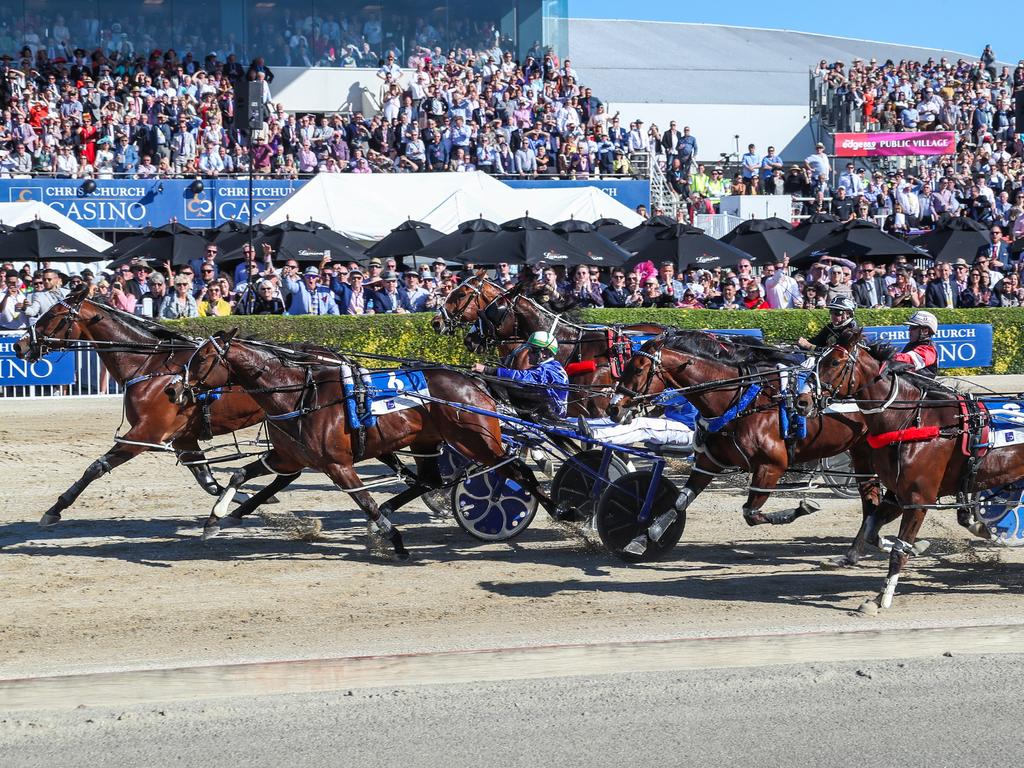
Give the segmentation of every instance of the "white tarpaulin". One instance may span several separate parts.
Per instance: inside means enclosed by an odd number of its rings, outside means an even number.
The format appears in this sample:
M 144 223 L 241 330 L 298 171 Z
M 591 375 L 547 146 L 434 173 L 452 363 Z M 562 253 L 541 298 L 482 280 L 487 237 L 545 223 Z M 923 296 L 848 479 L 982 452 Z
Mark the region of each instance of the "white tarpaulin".
M 264 224 L 275 224 L 288 220 L 299 222 L 314 220 L 348 236 L 366 242 L 377 242 L 407 218 L 422 221 L 445 233 L 453 232 L 460 222 L 482 216 L 498 223 L 528 215 L 549 223 L 571 218 L 589 221 L 604 217 L 616 218 L 629 228 L 643 221 L 635 212 L 594 187 L 538 189 L 514 189 L 482 172 L 468 173 L 404 174 L 319 174 L 262 217 Z

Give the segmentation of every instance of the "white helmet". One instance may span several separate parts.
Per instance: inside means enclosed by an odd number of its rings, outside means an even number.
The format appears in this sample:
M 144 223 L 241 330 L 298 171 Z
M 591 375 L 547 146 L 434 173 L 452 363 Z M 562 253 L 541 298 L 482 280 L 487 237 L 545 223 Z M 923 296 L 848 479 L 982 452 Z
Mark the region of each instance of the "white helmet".
M 924 327 L 929 329 L 932 335 L 936 334 L 938 326 L 937 319 L 932 313 L 925 311 L 917 311 L 911 315 L 904 324 L 910 327 Z

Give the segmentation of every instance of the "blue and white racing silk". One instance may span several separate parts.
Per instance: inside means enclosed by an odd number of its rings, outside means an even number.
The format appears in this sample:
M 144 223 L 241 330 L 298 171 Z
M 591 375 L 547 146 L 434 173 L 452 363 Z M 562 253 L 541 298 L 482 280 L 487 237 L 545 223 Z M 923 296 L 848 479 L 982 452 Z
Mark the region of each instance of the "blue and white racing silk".
M 556 359 L 551 358 L 542 362 L 535 367 L 523 370 L 500 367 L 496 368 L 496 375 L 501 378 L 520 382 L 531 385 L 531 389 L 536 389 L 537 397 L 546 396 L 553 412 L 560 418 L 564 418 L 567 412 L 568 389 L 569 381 L 564 368 Z

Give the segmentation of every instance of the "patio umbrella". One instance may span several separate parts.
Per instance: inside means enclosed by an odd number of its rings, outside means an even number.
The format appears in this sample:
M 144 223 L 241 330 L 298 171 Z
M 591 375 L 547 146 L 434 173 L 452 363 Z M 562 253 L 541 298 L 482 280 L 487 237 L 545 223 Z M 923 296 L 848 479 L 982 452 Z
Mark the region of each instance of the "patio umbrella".
M 595 231 L 610 239 L 612 239 L 630 230 L 620 221 L 613 218 L 601 218 L 592 222 Z
M 495 264 L 499 263 L 522 264 L 536 264 L 540 262 L 564 264 L 583 264 L 590 263 L 588 255 L 557 234 L 545 223 L 527 216 L 504 223 L 490 242 L 473 248 L 455 257 L 462 264 Z
M 491 241 L 501 230 L 499 225 L 489 220 L 481 218 L 471 219 L 459 224 L 455 232 L 445 235 L 412 254 L 415 259 L 432 260 L 439 259 L 451 263 L 461 253 Z
M 775 217 L 763 220 L 753 219 L 744 221 L 720 239 L 723 242 L 734 246 L 750 255 L 752 262 L 760 265 L 778 262 L 786 256 L 794 256 L 805 248 L 808 244 L 791 235 L 789 225 L 784 221 Z
M 789 232 L 796 238 L 803 241 L 805 245 L 810 244 L 830 234 L 840 222 L 838 218 L 830 214 L 817 213 L 804 220 Z
M 553 224 L 552 230 L 580 250 L 588 254 L 592 260 L 587 263 L 601 266 L 621 266 L 630 258 L 631 254 L 605 236 L 597 232 L 592 224 L 585 221 L 571 219 Z
M 444 233 L 434 229 L 429 224 L 409 219 L 390 231 L 390 233 L 368 249 L 365 254 L 365 258 L 375 258 L 382 259 L 390 257 L 395 258 L 407 256 L 415 253 L 430 244 L 444 237 Z
M 39 219 L 35 219 L 8 229 L 6 233 L 0 234 L 0 240 L 7 260 L 23 259 L 27 260 L 57 262 L 89 262 L 109 258 L 108 254 L 99 252 L 65 233 L 55 224 Z
M 316 222 L 298 223 L 289 220 L 267 228 L 265 232 L 252 239 L 258 257 L 262 252 L 262 244 L 267 243 L 271 244 L 276 260 L 293 259 L 298 262 L 317 264 L 326 256 L 331 256 L 333 261 L 343 260 L 350 261 L 364 258 L 365 250 L 355 241 Z M 215 263 L 223 265 L 237 263 L 243 259 L 244 241 L 232 250 L 218 255 Z
M 613 238 L 616 243 L 631 253 L 636 253 L 653 241 L 659 233 L 675 225 L 677 222 L 666 216 L 656 216 L 625 232 Z
M 791 259 L 791 265 L 797 268 L 804 268 L 814 263 L 823 255 L 839 256 L 858 263 L 867 259 L 876 263 L 890 263 L 900 256 L 911 258 L 927 257 L 928 253 L 884 232 L 871 222 L 860 220 L 853 220 L 839 226 L 829 236 L 810 245 Z
M 940 221 L 937 227 L 931 231 L 911 238 L 911 243 L 928 251 L 937 262 L 953 263 L 959 258 L 972 262 L 980 249 L 987 249 L 991 244 L 991 233 L 988 227 L 980 222 L 962 217 L 947 217 Z
M 129 236 L 118 243 L 107 254 L 115 259 L 109 266 L 113 268 L 137 260 L 159 263 L 168 261 L 174 266 L 187 264 L 191 261 L 203 259 L 207 240 L 194 230 L 177 222 L 171 222 L 158 228 L 147 227 L 138 235 Z
M 742 260 L 749 259 L 749 255 L 733 246 L 710 237 L 702 230 L 679 222 L 671 227 L 663 229 L 650 244 L 646 246 L 626 263 L 628 268 L 644 261 L 651 261 L 657 266 L 666 261 L 672 261 L 678 272 L 685 271 L 691 264 L 698 268 L 730 267 L 735 266 Z

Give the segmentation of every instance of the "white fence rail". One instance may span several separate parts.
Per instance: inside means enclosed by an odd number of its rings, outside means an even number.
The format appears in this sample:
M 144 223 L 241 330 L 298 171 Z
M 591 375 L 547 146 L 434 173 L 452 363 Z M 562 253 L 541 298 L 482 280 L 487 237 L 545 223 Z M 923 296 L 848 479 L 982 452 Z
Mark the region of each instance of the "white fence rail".
M 73 355 L 74 379 L 68 384 L 29 383 L 12 385 L 5 383 L 14 380 L 45 379 L 53 368 L 46 358 L 35 363 L 17 359 L 10 355 L 0 355 L 0 398 L 96 397 L 121 394 L 121 388 L 115 380 L 109 376 L 97 353 L 91 350 L 77 350 L 66 354 Z M 20 338 L 22 332 L 0 334 L 0 343 L 6 346 Z

